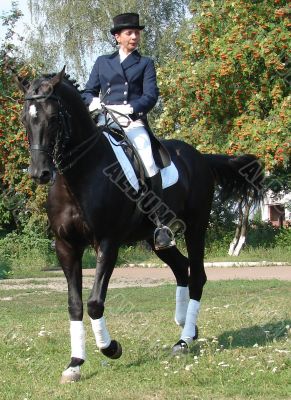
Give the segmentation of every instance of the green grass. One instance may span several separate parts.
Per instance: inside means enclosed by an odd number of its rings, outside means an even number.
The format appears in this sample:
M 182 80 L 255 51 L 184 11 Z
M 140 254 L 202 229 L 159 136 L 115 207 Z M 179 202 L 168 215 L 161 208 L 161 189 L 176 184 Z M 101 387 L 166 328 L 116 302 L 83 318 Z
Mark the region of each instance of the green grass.
M 150 288 L 111 289 L 108 293 L 106 308 L 107 324 L 113 337 L 121 342 L 124 353 L 119 360 L 108 360 L 97 351 L 87 315 L 84 320 L 87 330 L 87 360 L 82 369 L 82 380 L 78 383 L 61 386 L 59 380 L 62 370 L 66 367 L 70 356 L 66 293 L 44 292 L 35 289 L 23 290 L 10 289 L 0 291 L 1 318 L 0 323 L 0 397 L 4 400 L 89 399 L 116 400 L 147 399 L 188 400 L 233 399 L 237 400 L 248 399 L 273 400 L 291 398 L 290 379 L 290 332 L 291 286 L 290 282 L 268 281 L 209 282 L 206 286 L 199 320 L 200 340 L 193 345 L 189 354 L 178 358 L 170 356 L 171 347 L 179 337 L 179 328 L 173 323 L 174 293 L 175 289 L 172 285 Z M 38 336 L 41 330 L 45 332 L 43 336 Z

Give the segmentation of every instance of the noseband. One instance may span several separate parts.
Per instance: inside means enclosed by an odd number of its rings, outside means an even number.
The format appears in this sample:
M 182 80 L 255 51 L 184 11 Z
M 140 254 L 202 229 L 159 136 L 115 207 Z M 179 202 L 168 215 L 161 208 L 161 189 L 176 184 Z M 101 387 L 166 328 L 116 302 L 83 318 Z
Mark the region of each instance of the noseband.
M 23 99 L 26 101 L 32 100 L 39 101 L 44 101 L 48 99 L 53 100 L 58 102 L 58 120 L 60 129 L 58 129 L 54 142 L 50 147 L 39 144 L 35 144 L 29 145 L 30 151 L 37 151 L 46 153 L 53 161 L 55 166 L 60 174 L 62 174 L 74 166 L 97 142 L 101 135 L 92 135 L 86 140 L 69 151 L 65 153 L 65 148 L 69 141 L 72 135 L 71 120 L 71 116 L 66 109 L 63 104 L 60 97 L 52 93 L 49 96 L 40 94 L 27 96 Z

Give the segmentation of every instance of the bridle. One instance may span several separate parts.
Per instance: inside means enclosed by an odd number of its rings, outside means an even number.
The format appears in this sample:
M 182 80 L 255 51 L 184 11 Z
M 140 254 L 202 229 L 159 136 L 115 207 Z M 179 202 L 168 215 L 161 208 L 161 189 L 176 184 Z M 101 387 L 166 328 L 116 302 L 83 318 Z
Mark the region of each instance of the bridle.
M 99 131 L 96 135 L 92 135 L 81 143 L 65 153 L 66 147 L 72 136 L 71 116 L 65 107 L 60 97 L 53 93 L 49 95 L 38 94 L 25 96 L 24 100 L 27 101 L 32 100 L 37 101 L 53 100 L 58 102 L 58 124 L 59 128 L 56 133 L 54 141 L 50 146 L 44 146 L 40 144 L 29 144 L 30 151 L 37 151 L 46 153 L 53 161 L 54 164 L 59 173 L 62 174 L 73 167 L 73 166 L 91 150 L 101 137 L 101 133 Z

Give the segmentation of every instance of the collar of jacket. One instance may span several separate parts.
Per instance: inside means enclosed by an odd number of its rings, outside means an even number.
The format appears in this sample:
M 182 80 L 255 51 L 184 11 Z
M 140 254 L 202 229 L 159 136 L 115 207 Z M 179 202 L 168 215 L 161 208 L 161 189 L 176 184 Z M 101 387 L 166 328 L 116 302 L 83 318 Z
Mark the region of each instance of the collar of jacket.
M 127 69 L 128 68 L 134 64 L 139 62 L 141 57 L 140 52 L 139 54 L 138 50 L 134 50 L 130 55 L 126 57 L 122 64 L 123 69 Z M 118 49 L 117 51 L 110 55 L 109 58 L 110 59 L 117 61 L 117 59 L 120 64 L 119 51 Z
M 124 71 L 125 71 L 133 65 L 139 62 L 141 57 L 140 53 L 136 50 L 135 50 L 123 61 L 122 65 L 120 62 L 119 51 L 114 52 L 114 53 L 109 56 L 109 61 L 111 65 L 117 73 L 118 72 L 121 76 L 125 77 L 124 75 Z

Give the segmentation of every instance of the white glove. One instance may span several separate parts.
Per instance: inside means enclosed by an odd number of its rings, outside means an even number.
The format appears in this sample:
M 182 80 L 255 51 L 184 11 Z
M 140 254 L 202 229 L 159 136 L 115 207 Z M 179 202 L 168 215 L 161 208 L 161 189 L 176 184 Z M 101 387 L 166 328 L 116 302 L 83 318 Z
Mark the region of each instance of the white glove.
M 122 105 L 124 104 L 120 105 L 106 105 L 106 108 L 111 111 L 112 111 L 115 117 L 120 125 L 125 128 L 129 126 L 131 122 L 131 120 L 128 116 L 128 115 L 133 113 L 133 109 L 130 104 Z M 121 113 L 122 115 L 118 114 Z M 115 112 L 116 110 L 116 113 L 114 113 Z
M 126 115 L 133 114 L 133 109 L 131 105 L 129 104 L 125 104 L 127 105 L 120 104 L 122 105 L 106 105 L 106 108 L 113 111 L 116 111 L 122 114 Z
M 102 109 L 101 102 L 99 97 L 94 97 L 92 101 L 89 106 L 89 111 L 92 112 L 96 110 L 97 111 L 101 111 Z

